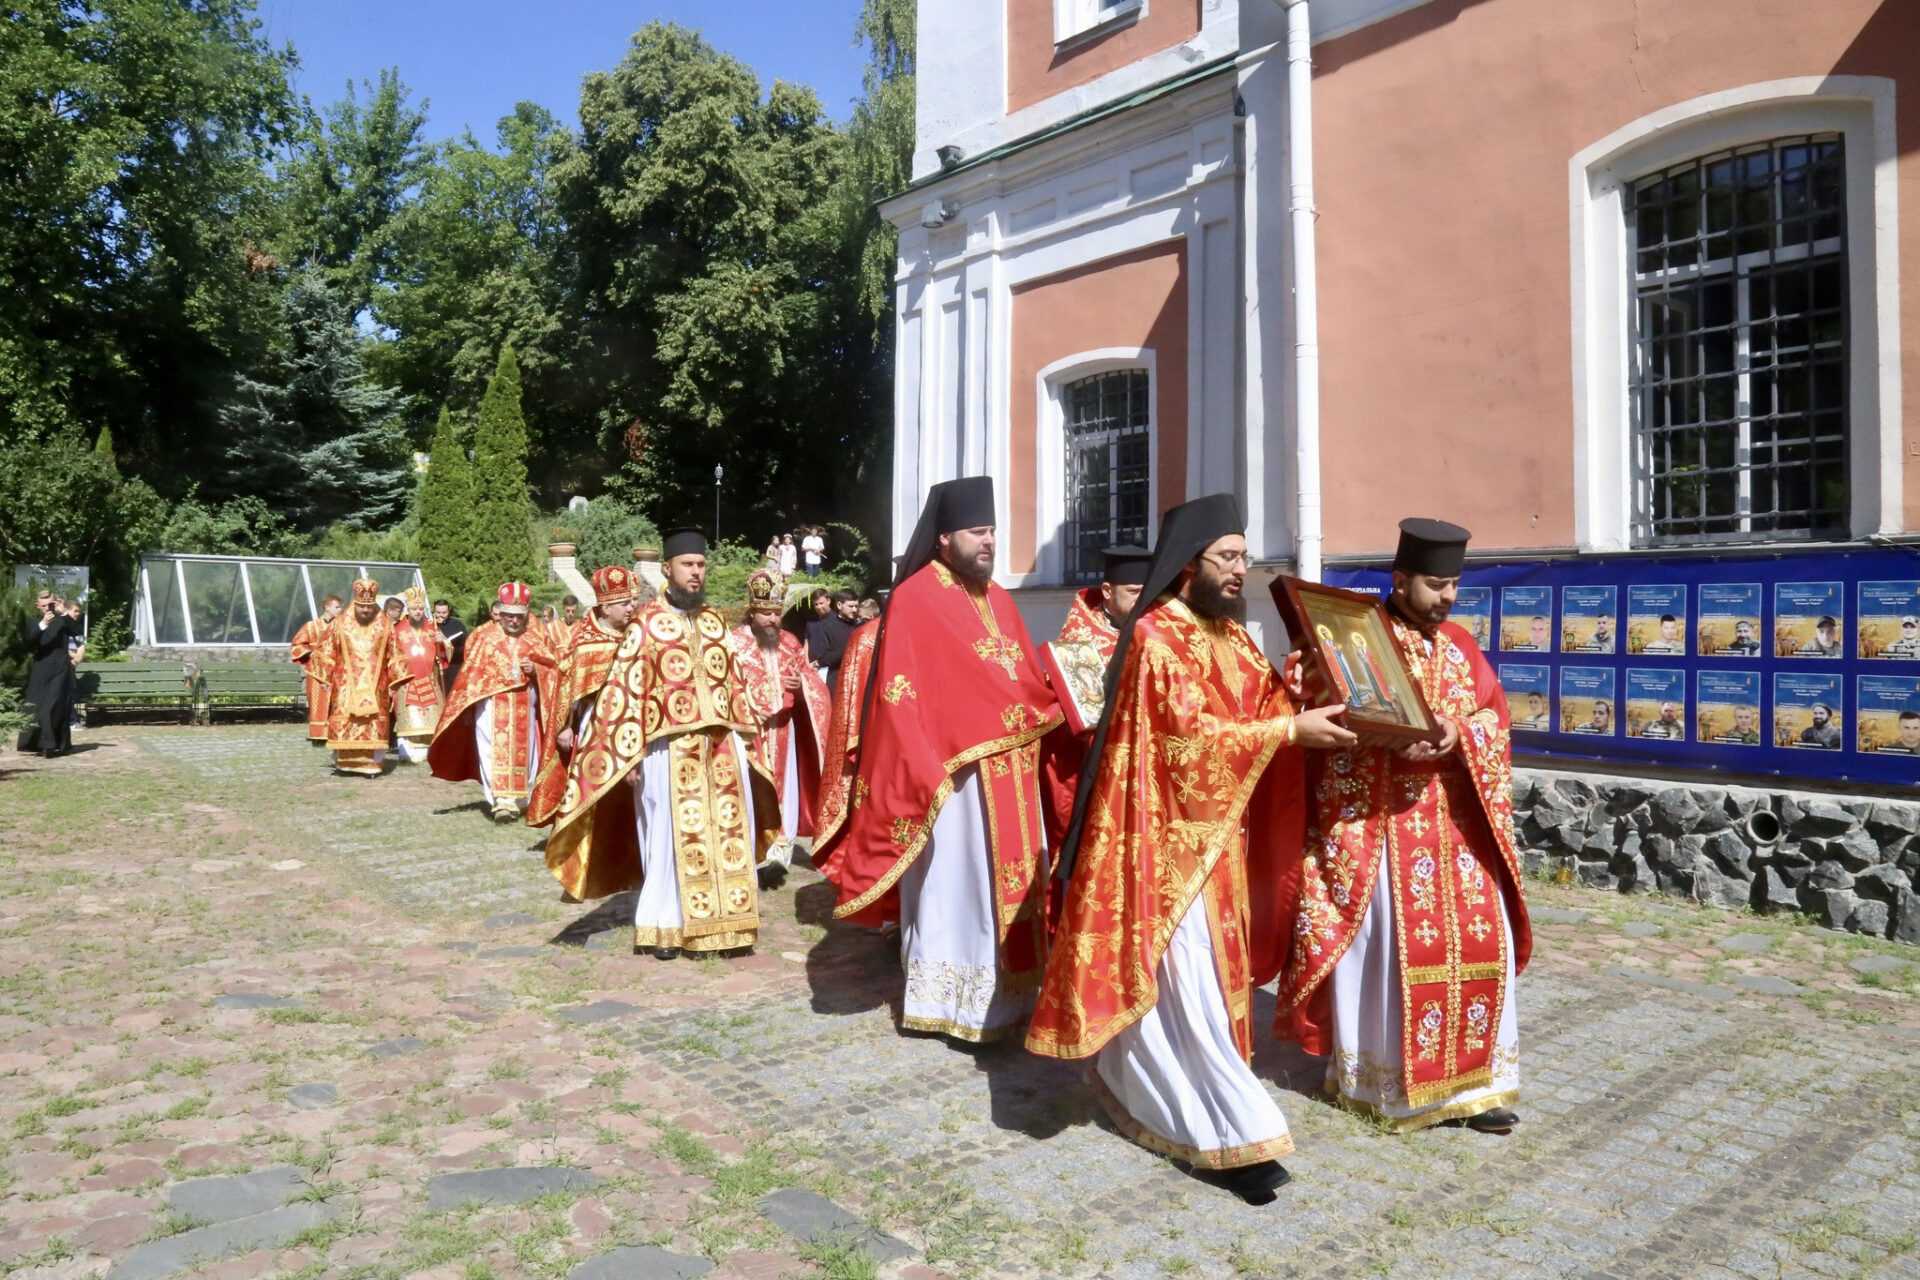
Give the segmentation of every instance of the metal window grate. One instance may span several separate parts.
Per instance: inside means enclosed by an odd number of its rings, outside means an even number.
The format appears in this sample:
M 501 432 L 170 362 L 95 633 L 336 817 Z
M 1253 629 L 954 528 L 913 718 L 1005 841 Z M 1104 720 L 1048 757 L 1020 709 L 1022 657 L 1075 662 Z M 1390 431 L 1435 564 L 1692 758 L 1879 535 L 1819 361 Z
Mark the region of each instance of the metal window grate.
M 1847 301 L 1843 148 L 1838 134 L 1781 138 L 1699 158 L 1633 184 L 1628 212 L 1634 298 L 1631 391 L 1634 455 L 1634 539 L 1637 545 L 1845 536 L 1848 504 Z
M 1115 544 L 1147 545 L 1150 486 L 1149 379 L 1145 370 L 1131 369 L 1098 374 L 1066 385 L 1062 391 L 1066 438 L 1067 504 L 1065 538 L 1065 573 L 1070 582 L 1098 582 L 1103 569 L 1102 550 Z

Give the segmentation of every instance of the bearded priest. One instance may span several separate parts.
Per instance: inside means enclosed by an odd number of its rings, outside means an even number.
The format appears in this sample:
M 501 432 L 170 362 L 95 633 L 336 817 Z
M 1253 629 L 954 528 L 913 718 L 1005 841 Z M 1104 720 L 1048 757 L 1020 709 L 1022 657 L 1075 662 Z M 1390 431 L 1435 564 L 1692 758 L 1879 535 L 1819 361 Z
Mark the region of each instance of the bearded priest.
M 1115 546 L 1104 551 L 1102 581 L 1075 594 L 1060 633 L 1042 650 L 1043 668 L 1058 695 L 1066 722 L 1064 731 L 1050 735 L 1043 742 L 1042 762 L 1049 847 L 1060 848 L 1070 819 L 1082 764 L 1104 707 L 1107 670 L 1117 644 L 1120 627 L 1137 602 L 1152 557 L 1150 552 L 1138 546 Z
M 1030 1011 L 1044 965 L 1047 858 L 1040 812 L 1039 739 L 1061 723 L 1061 712 L 1010 595 L 991 581 L 995 555 L 994 492 L 989 477 L 971 477 L 933 485 L 899 568 L 863 699 L 859 756 L 846 819 L 827 841 L 824 870 L 839 892 L 835 916 L 871 926 L 899 920 L 905 982 L 902 1029 L 936 1033 L 964 1042 L 990 1041 L 1018 1028 Z
M 668 961 L 684 951 L 745 953 L 755 944 L 760 921 L 755 870 L 756 821 L 750 770 L 742 735 L 755 731 L 723 620 L 706 602 L 707 542 L 699 528 L 668 530 L 662 542 L 666 595 L 636 612 L 568 764 L 566 784 L 546 845 L 546 864 L 577 898 L 599 898 L 637 886 L 634 945 Z
M 497 592 L 496 626 L 476 628 L 466 647 L 464 660 L 427 754 L 433 776 L 450 781 L 478 781 L 495 823 L 517 822 L 524 810 L 538 766 L 541 743 L 540 716 L 554 713 L 558 667 L 543 632 L 529 625 L 531 590 L 524 582 L 503 583 Z
M 419 586 L 411 586 L 402 594 L 406 612 L 395 628 L 396 642 L 410 677 L 396 699 L 394 734 L 401 759 L 410 764 L 423 764 L 443 707 L 444 673 L 451 658 L 451 645 L 442 637 L 435 622 L 427 615 L 425 591 Z
M 329 690 L 324 663 L 327 632 L 344 609 L 340 596 L 330 594 L 323 599 L 321 616 L 309 620 L 300 627 L 290 643 L 290 661 L 303 666 L 308 715 L 308 737 L 312 746 L 325 748 L 329 739 Z
M 568 763 L 608 676 L 634 614 L 637 580 L 628 567 L 608 564 L 592 574 L 595 602 L 586 616 L 573 622 L 562 648 L 557 651 L 556 701 L 541 721 L 545 739 L 525 819 L 532 826 L 547 826 L 564 797 Z M 568 880 L 584 873 L 575 867 L 573 876 L 559 875 L 570 896 L 578 898 Z
M 1298 850 L 1302 750 L 1352 744 L 1354 736 L 1331 721 L 1342 707 L 1302 712 L 1243 625 L 1248 557 L 1238 500 L 1219 493 L 1168 511 L 1138 602 L 1119 636 L 1061 859 L 1066 891 L 1044 987 L 1025 1043 L 1041 1056 L 1094 1060 L 1093 1084 L 1120 1131 L 1256 1204 L 1269 1202 L 1289 1177 L 1277 1159 L 1293 1150 L 1285 1117 L 1252 1070 L 1251 992 L 1277 969 L 1288 926 L 1275 885 L 1285 858 Z
M 1358 748 L 1314 760 L 1292 949 L 1278 991 L 1277 1031 L 1313 1053 L 1329 1055 L 1326 1087 L 1340 1102 L 1404 1131 L 1447 1122 L 1501 1134 L 1517 1125 L 1518 1051 L 1515 981 L 1530 955 L 1531 937 L 1512 822 L 1510 713 L 1497 677 L 1467 630 L 1448 620 L 1464 563 L 1469 531 L 1441 520 L 1402 521 L 1388 608 L 1395 642 L 1442 731 L 1441 741 L 1398 747 L 1363 739 Z
M 824 680 L 808 661 L 803 642 L 779 625 L 785 601 L 785 585 L 778 575 L 763 568 L 748 576 L 746 621 L 729 633 L 747 704 L 758 724 L 749 744 L 749 761 L 756 775 L 764 779 L 771 801 L 759 815 L 764 853 L 759 868 L 760 889 L 776 888 L 786 877 L 796 839 L 813 836 L 812 823 L 831 712 L 831 696 Z
M 334 754 L 336 772 L 367 777 L 380 777 L 389 736 L 394 691 L 410 678 L 395 641 L 393 627 L 381 609 L 377 580 L 359 579 L 352 582 L 352 611 L 330 625 L 313 661 L 322 662 L 328 684 L 328 747 Z

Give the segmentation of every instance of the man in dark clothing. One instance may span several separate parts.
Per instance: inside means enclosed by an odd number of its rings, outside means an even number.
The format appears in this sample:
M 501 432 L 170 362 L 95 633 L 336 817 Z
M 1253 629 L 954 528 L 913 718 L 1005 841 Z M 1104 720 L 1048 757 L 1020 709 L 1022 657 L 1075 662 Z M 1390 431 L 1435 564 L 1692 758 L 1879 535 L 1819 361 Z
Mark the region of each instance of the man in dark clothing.
M 851 591 L 843 589 L 832 594 L 828 611 L 808 622 L 806 641 L 809 661 L 817 667 L 830 688 L 837 688 L 837 674 L 843 658 L 847 641 L 857 624 L 858 597 Z
M 32 660 L 26 698 L 35 708 L 38 748 L 44 757 L 60 756 L 71 749 L 70 721 L 74 696 L 74 665 L 69 655 L 69 639 L 79 637 L 78 624 L 66 613 L 60 602 L 49 592 L 41 592 L 36 601 L 40 616 L 38 621 L 27 625 L 27 641 Z

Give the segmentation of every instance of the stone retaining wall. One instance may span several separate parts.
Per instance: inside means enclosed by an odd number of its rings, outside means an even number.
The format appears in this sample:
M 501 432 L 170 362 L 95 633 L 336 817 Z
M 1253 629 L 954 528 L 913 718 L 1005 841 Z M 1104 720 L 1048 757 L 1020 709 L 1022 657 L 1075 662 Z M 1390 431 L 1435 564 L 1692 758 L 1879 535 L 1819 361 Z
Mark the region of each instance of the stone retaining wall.
M 1730 907 L 1804 912 L 1828 927 L 1920 944 L 1920 802 L 1830 796 L 1541 769 L 1515 769 L 1515 823 L 1523 856 L 1531 870 L 1567 874 L 1582 883 L 1626 891 L 1656 891 Z

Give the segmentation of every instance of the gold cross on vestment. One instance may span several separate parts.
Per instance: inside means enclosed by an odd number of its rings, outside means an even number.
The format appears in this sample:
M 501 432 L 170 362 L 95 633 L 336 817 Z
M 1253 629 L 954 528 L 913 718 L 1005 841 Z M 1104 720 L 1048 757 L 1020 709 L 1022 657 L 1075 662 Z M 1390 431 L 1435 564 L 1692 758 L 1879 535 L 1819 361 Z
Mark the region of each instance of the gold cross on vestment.
M 1484 942 L 1488 934 L 1492 931 L 1492 927 L 1484 917 L 1475 916 L 1467 926 L 1467 931 L 1473 935 L 1476 941 Z
M 1416 938 L 1425 946 L 1431 946 L 1439 936 L 1438 931 L 1430 920 L 1423 920 L 1417 928 L 1413 931 Z
M 973 647 L 977 655 L 984 661 L 1000 666 L 1009 679 L 1015 679 L 1021 656 L 1020 646 L 1002 636 L 997 635 L 975 641 Z
M 1423 838 L 1430 826 L 1424 815 L 1416 811 L 1407 821 L 1407 826 L 1416 839 Z

